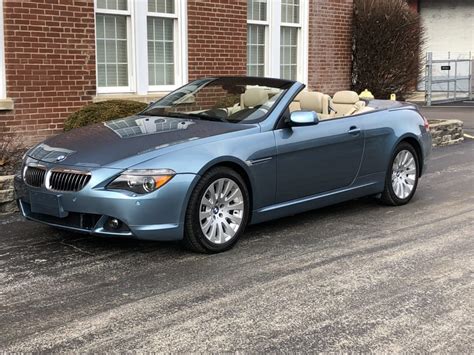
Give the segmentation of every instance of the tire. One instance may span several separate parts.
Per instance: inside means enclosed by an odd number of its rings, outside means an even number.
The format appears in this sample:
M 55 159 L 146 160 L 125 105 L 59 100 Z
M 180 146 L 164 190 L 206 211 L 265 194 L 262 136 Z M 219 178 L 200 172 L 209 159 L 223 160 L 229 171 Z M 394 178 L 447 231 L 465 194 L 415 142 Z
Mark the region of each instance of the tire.
M 390 161 L 385 180 L 385 187 L 380 199 L 384 204 L 394 206 L 399 206 L 407 204 L 414 197 L 418 183 L 420 168 L 420 164 L 417 153 L 413 146 L 406 142 L 401 142 L 396 148 Z
M 186 248 L 193 251 L 203 253 L 218 253 L 228 250 L 234 246 L 243 233 L 248 221 L 250 206 L 248 189 L 242 177 L 232 169 L 225 167 L 217 167 L 210 170 L 203 175 L 192 192 L 185 216 L 185 229 L 183 243 Z

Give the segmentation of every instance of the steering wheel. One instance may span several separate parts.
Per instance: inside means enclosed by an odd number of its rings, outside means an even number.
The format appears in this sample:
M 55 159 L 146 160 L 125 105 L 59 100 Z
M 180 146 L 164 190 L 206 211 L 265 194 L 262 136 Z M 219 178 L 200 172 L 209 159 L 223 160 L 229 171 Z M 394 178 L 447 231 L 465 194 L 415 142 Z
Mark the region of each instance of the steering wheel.
M 227 112 L 223 109 L 216 108 L 218 109 L 212 109 L 205 111 L 201 112 L 200 115 L 203 115 L 214 119 L 219 120 L 223 122 L 228 122 L 227 118 L 228 118 Z

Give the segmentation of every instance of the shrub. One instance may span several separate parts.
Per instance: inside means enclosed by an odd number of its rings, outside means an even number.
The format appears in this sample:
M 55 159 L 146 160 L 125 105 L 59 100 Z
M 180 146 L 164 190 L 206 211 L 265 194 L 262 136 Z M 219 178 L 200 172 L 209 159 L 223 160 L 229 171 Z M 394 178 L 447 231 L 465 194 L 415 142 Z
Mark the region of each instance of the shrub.
M 98 123 L 115 119 L 126 117 L 138 113 L 147 107 L 147 104 L 129 100 L 109 100 L 90 104 L 85 106 L 78 111 L 71 114 L 66 120 L 64 124 L 64 130 L 68 131 L 72 129 L 89 125 L 94 123 Z
M 0 176 L 5 175 L 10 175 L 16 173 L 21 167 L 21 158 L 26 149 L 23 147 L 21 139 L 18 135 L 0 132 Z
M 395 93 L 399 99 L 404 99 L 416 89 L 416 83 L 422 71 L 422 64 L 421 55 L 423 43 L 424 33 L 420 17 L 416 12 L 410 9 L 405 0 L 354 0 L 353 46 L 353 72 L 352 77 L 353 89 L 358 92 L 367 88 L 373 93 L 375 97 L 383 99 L 388 98 L 391 93 Z

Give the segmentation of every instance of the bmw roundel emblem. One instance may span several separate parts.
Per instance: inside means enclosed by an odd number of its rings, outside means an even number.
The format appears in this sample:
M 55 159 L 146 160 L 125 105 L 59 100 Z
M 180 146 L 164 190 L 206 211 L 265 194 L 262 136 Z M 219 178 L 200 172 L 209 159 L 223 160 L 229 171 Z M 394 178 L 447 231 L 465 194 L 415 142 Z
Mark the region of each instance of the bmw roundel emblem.
M 65 155 L 62 155 L 58 156 L 55 160 L 56 162 L 60 162 L 66 159 L 66 156 Z

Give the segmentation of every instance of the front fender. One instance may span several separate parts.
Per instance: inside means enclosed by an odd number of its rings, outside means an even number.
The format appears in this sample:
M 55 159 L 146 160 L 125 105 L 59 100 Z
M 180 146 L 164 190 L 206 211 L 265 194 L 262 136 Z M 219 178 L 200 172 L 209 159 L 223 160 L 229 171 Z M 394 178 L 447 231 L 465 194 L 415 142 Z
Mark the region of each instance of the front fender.
M 214 166 L 224 164 L 236 166 L 241 172 L 246 173 L 244 177 L 249 183 L 249 188 L 252 192 L 252 208 L 257 209 L 274 203 L 276 188 L 276 154 L 275 139 L 272 131 L 264 132 L 259 132 L 242 136 L 227 137 L 218 141 L 214 141 L 188 148 L 174 151 L 160 156 L 141 164 L 132 167 L 135 169 L 166 168 L 175 170 L 178 174 L 190 173 L 199 177 Z M 196 187 L 194 182 L 190 189 Z

